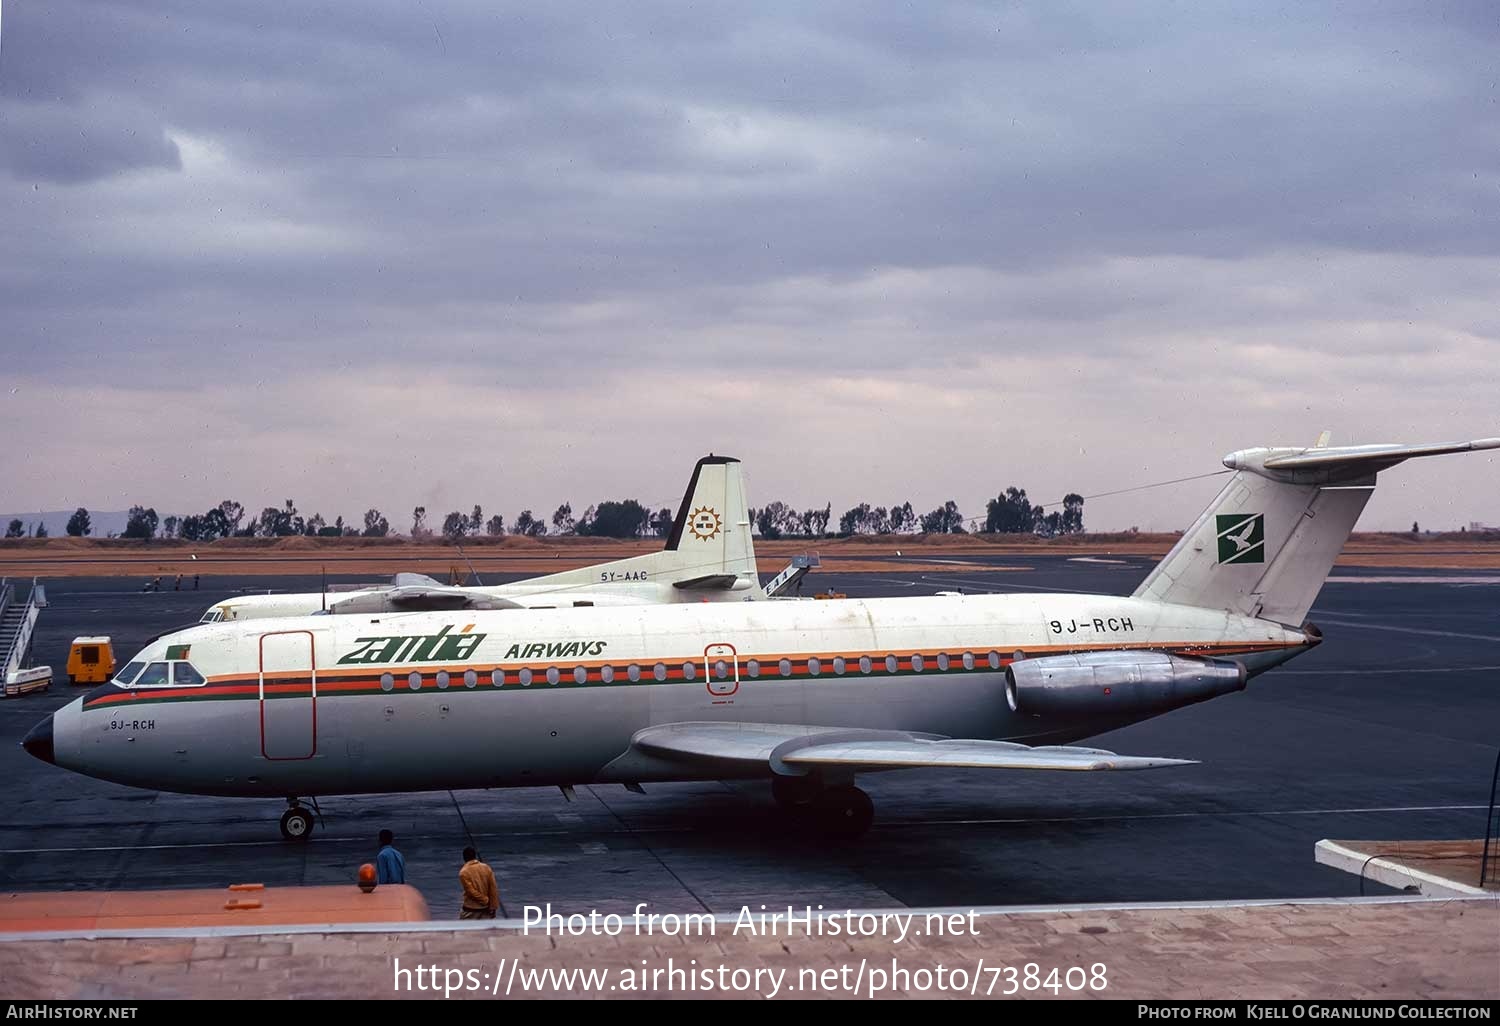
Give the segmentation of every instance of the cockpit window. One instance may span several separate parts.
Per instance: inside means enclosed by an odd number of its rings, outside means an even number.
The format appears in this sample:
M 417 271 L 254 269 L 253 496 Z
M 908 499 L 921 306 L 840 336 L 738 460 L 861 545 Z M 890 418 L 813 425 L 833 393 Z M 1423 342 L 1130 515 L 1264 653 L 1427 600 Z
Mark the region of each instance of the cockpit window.
M 128 663 L 114 678 L 115 683 L 123 685 L 128 685 L 134 682 L 135 677 L 140 673 L 145 664 L 139 661 Z
M 207 611 L 198 622 L 203 623 L 210 623 L 219 622 L 223 617 L 223 611 L 216 607 Z
M 168 664 L 164 662 L 154 662 L 149 665 L 133 683 L 137 687 L 154 687 L 167 686 L 169 682 Z
M 204 677 L 188 662 L 174 662 L 172 670 L 172 679 L 174 686 L 203 686 L 206 682 Z

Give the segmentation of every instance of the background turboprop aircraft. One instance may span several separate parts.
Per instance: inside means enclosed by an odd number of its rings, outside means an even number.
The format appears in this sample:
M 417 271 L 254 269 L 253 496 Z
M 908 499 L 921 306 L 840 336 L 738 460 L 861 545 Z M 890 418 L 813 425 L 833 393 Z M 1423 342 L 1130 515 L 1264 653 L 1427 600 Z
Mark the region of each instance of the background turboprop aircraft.
M 765 597 L 757 572 L 744 480 L 739 460 L 709 455 L 698 461 L 662 551 L 497 586 L 449 586 L 421 574 L 397 573 L 391 585 L 329 592 L 239 596 L 213 604 L 200 619 L 202 623 L 328 613 L 338 614 L 470 609 L 537 608 L 654 603 L 757 600 Z
M 22 741 L 30 755 L 80 773 L 137 787 L 200 794 L 286 798 L 282 834 L 305 839 L 315 823 L 302 796 L 514 786 L 620 783 L 637 790 L 642 781 L 769 778 L 778 802 L 810 810 L 831 835 L 855 835 L 872 822 L 872 802 L 852 781 L 862 772 L 911 767 L 968 767 L 1016 770 L 1128 770 L 1180 765 L 1183 760 L 1121 755 L 1069 743 L 1246 687 L 1246 681 L 1319 644 L 1323 635 L 1304 619 L 1374 488 L 1376 474 L 1409 458 L 1500 447 L 1494 439 L 1439 445 L 1246 449 L 1223 459 L 1234 472 L 1217 498 L 1130 597 L 1036 594 L 473 611 L 277 619 L 195 626 L 150 643 L 108 684 L 56 711 Z

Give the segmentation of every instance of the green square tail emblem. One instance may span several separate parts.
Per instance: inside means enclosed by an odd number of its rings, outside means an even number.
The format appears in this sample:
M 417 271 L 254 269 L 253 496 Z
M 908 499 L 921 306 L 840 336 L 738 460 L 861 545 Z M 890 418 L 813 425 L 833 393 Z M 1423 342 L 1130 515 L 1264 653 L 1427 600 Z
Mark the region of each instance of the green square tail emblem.
M 1264 514 L 1238 514 L 1216 515 L 1216 527 L 1218 546 L 1218 560 L 1219 564 L 1244 563 L 1264 563 Z

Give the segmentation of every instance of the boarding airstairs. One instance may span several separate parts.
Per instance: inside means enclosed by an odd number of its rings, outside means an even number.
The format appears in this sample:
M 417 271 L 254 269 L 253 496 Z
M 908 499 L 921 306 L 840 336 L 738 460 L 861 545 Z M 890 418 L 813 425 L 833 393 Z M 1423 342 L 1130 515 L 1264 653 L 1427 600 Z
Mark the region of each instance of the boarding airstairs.
M 0 579 L 0 684 L 4 685 L 3 695 L 11 697 L 47 687 L 50 683 L 51 673 L 49 667 L 33 667 L 30 663 L 35 625 L 41 609 L 47 606 L 45 588 L 33 579 L 28 597 L 23 601 L 18 597 L 16 584 L 7 579 Z
M 778 597 L 789 593 L 812 570 L 820 567 L 820 556 L 816 553 L 794 556 L 791 563 L 765 585 L 764 590 L 768 597 Z

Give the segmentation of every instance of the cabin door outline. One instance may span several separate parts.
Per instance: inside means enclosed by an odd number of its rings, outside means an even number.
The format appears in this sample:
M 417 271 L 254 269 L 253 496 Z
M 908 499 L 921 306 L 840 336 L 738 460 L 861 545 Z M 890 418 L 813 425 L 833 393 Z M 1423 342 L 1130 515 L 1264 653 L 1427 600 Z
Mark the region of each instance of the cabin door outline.
M 259 714 L 262 756 L 271 761 L 296 761 L 312 759 L 317 753 L 317 678 L 314 634 L 304 630 L 272 632 L 261 635 L 258 642 Z
M 706 645 L 704 652 L 704 671 L 707 690 L 715 699 L 728 699 L 735 695 L 739 689 L 740 675 L 737 651 L 734 645 L 725 642 Z M 725 664 L 723 676 L 719 674 L 717 668 L 720 661 Z

